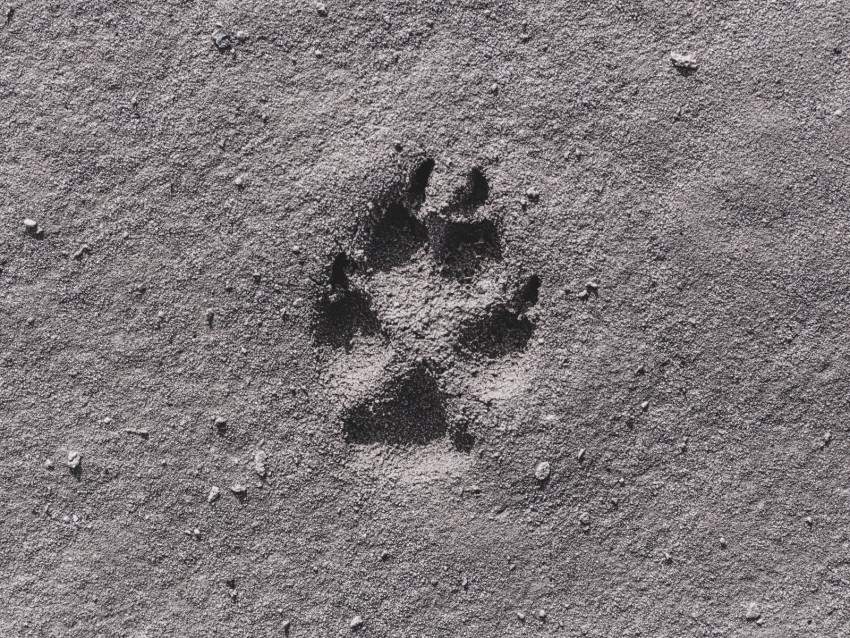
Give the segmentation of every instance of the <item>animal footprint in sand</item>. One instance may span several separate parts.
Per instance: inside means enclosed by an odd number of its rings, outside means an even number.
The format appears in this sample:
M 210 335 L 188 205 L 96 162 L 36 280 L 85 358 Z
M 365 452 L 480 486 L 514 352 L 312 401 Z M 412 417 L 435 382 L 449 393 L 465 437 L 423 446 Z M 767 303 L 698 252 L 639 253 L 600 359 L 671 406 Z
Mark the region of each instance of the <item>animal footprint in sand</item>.
M 339 421 L 346 440 L 353 444 L 385 443 L 399 445 L 425 444 L 447 436 L 456 450 L 469 452 L 474 443 L 475 403 L 465 396 L 464 388 L 481 366 L 491 365 L 525 349 L 535 329 L 532 307 L 537 303 L 541 282 L 539 276 L 507 272 L 502 259 L 501 222 L 488 206 L 490 187 L 483 168 L 474 166 L 448 194 L 446 201 L 434 207 L 425 203 L 435 163 L 431 158 L 419 158 L 399 167 L 399 176 L 358 220 L 351 240 L 328 259 L 315 306 L 313 329 L 315 342 L 321 349 L 330 349 L 338 373 L 349 378 L 349 387 L 343 389 Z

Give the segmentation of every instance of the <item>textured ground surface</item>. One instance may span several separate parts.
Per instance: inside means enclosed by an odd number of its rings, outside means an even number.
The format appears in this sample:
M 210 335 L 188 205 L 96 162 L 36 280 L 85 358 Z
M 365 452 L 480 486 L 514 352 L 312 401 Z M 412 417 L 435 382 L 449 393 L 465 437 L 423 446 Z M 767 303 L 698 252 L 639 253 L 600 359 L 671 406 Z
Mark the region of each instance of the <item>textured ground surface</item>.
M 32 1 L 0 16 L 0 612 L 0 625 L 7 636 L 531 636 L 846 636 L 850 631 L 850 537 L 848 247 L 850 60 L 850 11 L 842 1 L 372 2 L 236 2 Z M 670 52 L 696 56 L 698 70 L 676 69 Z M 534 477 L 540 462 L 549 462 L 549 478 Z

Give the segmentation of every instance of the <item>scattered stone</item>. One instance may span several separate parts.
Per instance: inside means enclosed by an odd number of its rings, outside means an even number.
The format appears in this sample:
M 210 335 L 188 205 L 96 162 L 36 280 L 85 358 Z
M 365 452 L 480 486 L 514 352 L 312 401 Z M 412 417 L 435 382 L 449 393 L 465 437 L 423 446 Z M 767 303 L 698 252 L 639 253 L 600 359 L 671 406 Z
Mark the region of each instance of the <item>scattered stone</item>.
M 577 455 L 577 459 L 580 464 L 584 461 L 586 454 L 586 450 L 585 448 L 581 448 L 578 453 Z
M 381 562 L 382 561 L 386 561 L 389 559 L 390 555 L 388 551 L 386 550 L 382 550 L 380 557 Z
M 646 369 L 644 365 L 640 365 L 636 370 L 636 375 L 642 375 L 646 373 Z
M 364 622 L 361 616 L 357 615 L 350 620 L 349 625 L 352 630 L 358 629 L 362 626 Z
M 10 22 L 14 14 L 15 10 L 14 6 L 8 5 L 4 8 L 4 13 L 5 21 L 6 23 Z
M 465 576 L 462 577 L 461 585 L 464 590 L 468 589 L 469 583 L 469 579 Z
M 214 425 L 218 433 L 222 434 L 226 431 L 228 423 L 226 419 L 220 416 L 216 416 L 214 420 Z
M 726 537 L 721 536 L 719 540 L 720 545 L 722 548 L 726 548 L 727 546 L 727 540 L 724 538 Z
M 581 301 L 585 301 L 588 299 L 589 295 L 587 291 L 586 290 L 578 293 L 577 296 Z
M 67 455 L 67 464 L 71 471 L 77 471 L 81 464 L 82 456 L 80 452 L 75 450 L 70 450 Z
M 149 436 L 149 432 L 147 429 L 143 429 L 131 428 L 129 427 L 124 430 L 126 433 L 136 435 L 141 437 L 146 440 Z
M 532 202 L 538 201 L 540 197 L 540 192 L 532 187 L 527 189 L 526 194 L 527 199 Z
M 212 326 L 215 315 L 215 312 L 213 308 L 208 308 L 205 313 L 205 319 L 208 325 Z
M 30 218 L 24 218 L 23 222 L 26 232 L 30 234 L 36 234 L 38 229 L 38 225 L 36 221 Z
M 221 494 L 220 489 L 216 486 L 212 486 L 210 491 L 208 497 L 207 496 L 208 503 L 213 503 L 219 499 Z
M 550 463 L 544 461 L 537 464 L 535 470 L 534 475 L 537 480 L 542 482 L 549 478 L 551 472 L 551 468 Z
M 282 624 L 282 628 L 284 632 L 284 633 L 288 633 L 291 627 L 291 622 L 288 620 L 284 620 Z
M 261 450 L 257 450 L 254 455 L 253 464 L 253 468 L 259 477 L 264 478 L 267 472 L 265 464 L 267 458 L 267 454 Z
M 237 40 L 241 43 L 245 42 L 249 39 L 250 35 L 245 31 L 240 30 L 236 32 L 235 36 Z
M 588 531 L 590 526 L 590 516 L 588 512 L 582 512 L 578 518 L 580 524 L 584 531 Z
M 295 255 L 300 254 L 301 248 L 300 250 L 300 246 L 296 245 L 294 245 L 291 250 Z
M 234 180 L 233 183 L 239 190 L 243 189 L 245 185 L 245 181 L 244 177 L 240 175 L 241 176 L 237 176 Z
M 88 255 L 92 252 L 90 248 L 86 243 L 73 253 L 72 258 L 76 260 L 82 260 L 83 257 Z
M 486 294 L 492 287 L 492 283 L 489 279 L 484 279 L 476 283 L 476 291 L 480 294 Z
M 643 411 L 647 411 L 649 406 L 649 402 L 647 401 L 643 401 L 640 406 L 641 410 Z
M 44 465 L 47 470 L 51 470 L 54 469 L 54 464 L 52 460 L 48 458 L 44 461 Z
M 807 526 L 812 527 L 813 525 L 813 519 L 809 516 L 808 515 L 805 519 L 805 522 Z
M 213 32 L 211 36 L 216 47 L 220 51 L 225 51 L 231 48 L 232 44 L 230 36 L 220 23 Z
M 247 494 L 248 488 L 243 483 L 235 482 L 230 487 L 231 492 L 238 497 L 243 497 Z
M 588 293 L 593 294 L 598 296 L 599 284 L 593 281 L 590 281 L 586 283 L 585 288 Z
M 516 614 L 517 618 L 522 622 L 524 622 L 526 618 L 526 617 L 525 613 L 521 611 L 517 611 Z
M 546 619 L 547 616 L 547 612 L 543 609 L 539 609 L 537 612 L 537 618 L 542 621 Z
M 323 3 L 319 3 L 316 5 L 316 9 L 319 16 L 326 17 L 328 14 L 328 10 L 327 6 Z
M 671 52 L 670 57 L 673 66 L 679 69 L 693 71 L 698 69 L 698 63 L 695 57 L 691 54 L 682 54 L 675 52 Z
M 756 602 L 750 602 L 747 608 L 746 612 L 745 617 L 747 621 L 752 622 L 756 621 L 760 619 L 762 614 Z

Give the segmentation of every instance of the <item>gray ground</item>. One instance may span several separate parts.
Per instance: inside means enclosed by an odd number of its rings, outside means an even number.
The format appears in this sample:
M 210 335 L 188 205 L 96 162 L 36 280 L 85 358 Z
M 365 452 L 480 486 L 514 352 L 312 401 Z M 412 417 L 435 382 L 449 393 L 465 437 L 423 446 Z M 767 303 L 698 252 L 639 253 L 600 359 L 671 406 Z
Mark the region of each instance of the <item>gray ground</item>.
M 848 465 L 848 190 L 849 8 L 843 1 L 328 2 L 324 12 L 310 2 L 30 1 L 0 18 L 0 254 L 0 626 L 6 636 L 700 636 L 846 636 L 850 631 L 850 469 Z

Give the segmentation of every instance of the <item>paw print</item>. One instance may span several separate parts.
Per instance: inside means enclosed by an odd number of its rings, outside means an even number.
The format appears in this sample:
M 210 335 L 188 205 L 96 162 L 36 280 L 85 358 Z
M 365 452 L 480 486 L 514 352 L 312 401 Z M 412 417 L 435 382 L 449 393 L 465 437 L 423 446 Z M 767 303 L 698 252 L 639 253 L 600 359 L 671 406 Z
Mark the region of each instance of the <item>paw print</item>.
M 470 380 L 492 366 L 498 366 L 526 348 L 536 328 L 534 313 L 542 283 L 538 275 L 507 271 L 502 256 L 501 220 L 490 204 L 490 187 L 484 167 L 475 166 L 459 176 L 437 175 L 435 160 L 420 156 L 399 165 L 398 174 L 376 200 L 369 203 L 345 242 L 331 255 L 319 282 L 319 290 L 314 308 L 313 333 L 320 358 L 326 361 L 339 399 L 338 419 L 343 435 L 350 444 L 423 445 L 446 438 L 457 451 L 470 452 L 483 417 L 481 400 L 473 400 L 467 391 Z

